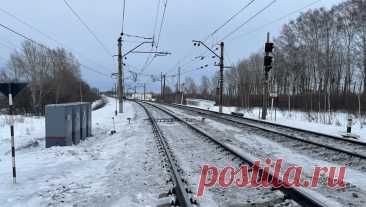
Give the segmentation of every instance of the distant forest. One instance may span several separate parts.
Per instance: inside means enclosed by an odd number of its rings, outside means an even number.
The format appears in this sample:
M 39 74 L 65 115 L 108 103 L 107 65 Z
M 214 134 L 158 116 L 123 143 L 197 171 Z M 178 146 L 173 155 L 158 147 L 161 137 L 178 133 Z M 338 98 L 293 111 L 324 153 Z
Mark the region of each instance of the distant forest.
M 280 35 L 274 38 L 275 47 L 274 58 L 274 66 L 270 74 L 270 92 L 277 92 L 279 96 L 276 100 L 277 107 L 290 110 L 300 110 L 316 112 L 325 112 L 341 110 L 357 113 L 361 105 L 361 111 L 366 112 L 366 0 L 348 0 L 329 9 L 321 8 L 307 11 L 303 13 L 296 19 L 283 26 Z M 263 66 L 264 48 L 262 50 L 244 59 L 232 69 L 225 72 L 225 105 L 231 105 L 249 108 L 261 105 L 262 101 L 264 72 Z M 190 77 L 185 80 L 185 93 L 192 97 L 216 100 L 217 77 L 210 79 L 204 76 L 198 85 Z
M 15 100 L 16 110 L 21 113 L 43 114 L 45 105 L 70 102 L 80 101 L 82 96 L 83 101 L 93 101 L 99 98 L 97 89 L 93 89 L 85 82 L 81 79 L 80 70 L 80 65 L 72 53 L 68 52 L 64 48 L 49 49 L 33 43 L 29 41 L 24 41 L 20 50 L 15 50 L 10 56 L 6 67 L 0 73 L 0 82 L 15 81 L 28 82 L 28 87 L 18 95 Z M 5 108 L 8 104 L 6 99 L 0 95 L 0 108 Z

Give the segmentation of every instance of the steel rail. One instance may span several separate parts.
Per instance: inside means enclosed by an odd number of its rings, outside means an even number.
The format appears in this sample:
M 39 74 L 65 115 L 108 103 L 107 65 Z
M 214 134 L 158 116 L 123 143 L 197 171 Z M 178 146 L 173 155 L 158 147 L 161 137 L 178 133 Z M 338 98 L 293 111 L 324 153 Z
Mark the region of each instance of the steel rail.
M 267 124 L 272 126 L 286 128 L 291 130 L 303 132 L 320 136 L 325 136 L 333 139 L 339 141 L 345 141 L 354 144 L 362 146 L 366 146 L 366 143 L 355 140 L 350 140 L 342 138 L 338 138 L 334 136 L 330 135 L 323 135 L 319 133 L 314 132 L 286 126 L 258 120 L 240 117 L 222 113 L 210 111 L 202 109 L 185 106 L 177 105 L 168 105 L 175 107 L 195 112 L 204 115 L 209 116 L 231 122 L 235 124 L 244 125 L 262 130 L 268 132 L 286 137 L 295 140 L 306 143 L 325 148 L 331 150 L 339 152 L 355 157 L 366 160 L 366 155 L 361 154 L 349 150 L 343 149 L 326 144 L 321 143 L 310 140 L 308 140 L 292 134 L 290 134 L 273 129 L 249 123 L 242 122 L 246 120 L 254 121 L 261 124 Z M 242 120 L 241 121 L 235 120 L 233 118 Z
M 366 146 L 366 142 L 361 141 L 353 139 L 349 139 L 338 136 L 328 134 L 320 132 L 313 131 L 285 125 L 256 119 L 245 117 L 241 117 L 229 114 L 222 113 L 214 111 L 199 108 L 182 105 L 174 104 L 167 104 L 167 105 L 175 107 L 189 110 L 194 111 L 201 111 L 218 115 L 223 116 L 240 119 L 244 120 L 251 121 L 276 127 L 284 128 L 285 129 L 289 129 L 301 132 L 312 134 L 314 135 L 326 137 L 331 139 L 340 140 L 363 146 Z
M 302 187 L 295 188 L 286 183 L 278 176 L 274 176 L 273 172 L 269 172 L 269 180 L 276 181 L 284 185 L 278 189 L 282 191 L 282 192 L 286 194 L 288 198 L 290 198 L 294 200 L 301 205 L 305 207 L 329 207 L 332 206 L 327 204 L 322 200 L 318 198 L 320 197 L 315 197 L 304 188 Z M 156 105 L 148 102 L 143 102 L 160 110 L 173 117 L 177 120 L 183 123 L 198 133 L 207 138 L 211 140 L 243 161 L 247 163 L 253 168 L 255 161 L 252 156 L 241 151 L 239 149 L 229 145 L 213 137 L 206 132 L 193 125 L 166 109 Z M 263 174 L 263 169 L 258 165 L 260 174 Z
M 193 207 L 193 203 L 194 203 L 191 197 L 188 193 L 187 194 L 188 190 L 186 187 L 184 183 L 184 179 L 180 176 L 179 170 L 177 167 L 172 155 L 170 151 L 166 140 L 164 136 L 161 131 L 161 130 L 156 121 L 146 106 L 139 102 L 137 102 L 145 111 L 152 125 L 154 134 L 155 134 L 161 144 L 162 147 L 167 158 L 170 170 L 169 172 L 170 172 L 174 187 L 177 203 L 173 204 L 182 207 Z

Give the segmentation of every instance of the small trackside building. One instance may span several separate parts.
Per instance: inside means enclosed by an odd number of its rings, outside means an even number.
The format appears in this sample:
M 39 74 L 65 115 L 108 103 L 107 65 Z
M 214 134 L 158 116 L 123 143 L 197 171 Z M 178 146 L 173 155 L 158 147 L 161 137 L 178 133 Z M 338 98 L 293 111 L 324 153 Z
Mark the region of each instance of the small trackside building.
M 87 138 L 92 136 L 92 110 L 91 103 L 77 103 L 59 104 L 47 105 L 45 114 L 46 118 L 46 148 L 57 146 L 71 146 L 74 144 L 76 145 Z

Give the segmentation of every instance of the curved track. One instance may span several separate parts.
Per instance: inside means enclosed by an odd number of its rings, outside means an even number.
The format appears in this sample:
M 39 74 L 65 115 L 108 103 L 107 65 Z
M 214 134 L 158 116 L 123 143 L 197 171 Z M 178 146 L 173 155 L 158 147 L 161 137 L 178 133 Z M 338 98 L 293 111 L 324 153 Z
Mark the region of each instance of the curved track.
M 239 159 L 242 163 L 246 163 L 251 166 L 255 165 L 253 157 L 249 155 L 244 153 L 239 149 L 232 146 L 216 138 L 211 136 L 206 132 L 199 128 L 191 124 L 185 120 L 179 117 L 175 114 L 166 109 L 152 104 L 144 103 L 145 107 L 147 111 L 153 111 L 153 107 L 163 113 L 173 118 L 190 129 L 194 131 L 201 136 L 206 138 L 221 148 L 227 153 L 228 153 L 236 159 Z M 319 195 L 314 197 L 313 194 L 302 188 L 295 188 L 288 186 L 279 189 L 286 195 L 285 198 L 291 199 L 295 201 L 302 206 L 316 207 L 317 206 L 329 206 L 323 199 L 319 199 Z M 277 177 L 270 173 L 270 178 L 278 180 L 282 182 L 279 177 Z M 155 110 L 155 114 L 160 113 Z M 193 139 L 190 136 L 189 139 Z M 146 107 L 147 104 L 150 106 Z M 176 158 L 179 159 L 179 157 Z M 262 171 L 262 169 L 259 170 Z

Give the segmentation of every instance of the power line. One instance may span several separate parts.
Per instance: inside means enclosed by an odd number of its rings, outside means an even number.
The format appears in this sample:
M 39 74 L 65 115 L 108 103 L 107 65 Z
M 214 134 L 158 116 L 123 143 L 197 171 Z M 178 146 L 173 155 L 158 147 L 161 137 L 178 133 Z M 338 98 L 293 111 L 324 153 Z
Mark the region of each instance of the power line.
M 138 38 L 147 40 L 151 40 L 153 38 L 136 35 L 128 34 L 127 33 L 123 33 L 123 36 L 125 36 L 133 38 Z
M 151 55 L 153 54 L 149 54 L 149 55 L 145 61 L 144 65 L 142 66 L 144 67 L 142 67 L 140 72 L 143 73 L 146 69 L 147 68 L 151 65 L 155 58 L 156 57 Z M 152 49 L 151 50 L 152 52 Z
M 237 36 L 230 38 L 230 40 L 232 40 L 240 38 L 246 35 L 248 35 L 258 31 L 264 28 L 265 27 L 272 25 L 272 24 L 282 20 L 288 17 L 298 13 L 299 12 L 316 4 L 322 1 L 323 0 L 316 0 L 309 4 L 305 5 L 305 6 L 288 13 L 283 16 L 280 17 L 259 27 L 258 27 L 255 29 Z
M 159 16 L 161 1 L 162 0 L 158 0 L 157 5 L 155 17 L 153 31 L 153 43 L 151 47 L 150 52 L 152 52 L 154 48 L 156 32 Z M 144 65 L 142 67 L 140 72 L 143 73 L 146 69 L 148 67 L 151 65 L 155 58 L 156 57 L 152 57 L 152 54 L 149 54 L 145 61 Z
M 252 16 L 242 24 L 238 26 L 238 27 L 223 38 L 219 41 L 217 42 L 220 42 L 224 40 L 229 37 L 240 29 L 251 21 L 256 17 L 267 9 L 274 4 L 277 0 L 274 0 L 268 4 L 262 9 Z M 254 2 L 253 0 L 243 7 L 236 13 L 227 21 L 221 26 L 208 36 L 209 37 L 216 33 L 229 23 L 231 21 Z M 188 54 L 183 58 L 185 59 L 189 56 L 191 55 L 189 54 Z M 192 64 L 193 61 L 191 61 L 186 65 L 190 64 L 188 65 Z M 178 66 L 176 65 L 179 64 L 179 60 L 178 63 L 174 66 Z M 208 39 L 207 37 L 206 40 Z
M 236 39 L 242 37 L 243 35 L 247 35 L 255 32 L 259 30 L 264 28 L 265 27 L 273 24 L 274 23 L 284 19 L 301 11 L 318 3 L 322 1 L 323 0 L 316 0 L 311 3 L 304 6 L 291 12 L 290 12 L 283 16 L 278 18 L 273 21 L 267 23 L 259 27 L 258 28 L 244 34 L 236 36 L 237 37 L 230 38 L 230 40 Z M 197 71 L 196 69 L 192 70 L 191 70 L 183 72 L 182 74 L 185 74 Z M 189 55 L 188 53 L 183 59 L 186 59 Z M 185 65 L 193 64 L 190 62 Z M 178 63 L 174 66 L 176 67 L 179 63 Z M 232 62 L 231 60 L 230 62 Z
M 192 65 L 195 60 L 191 60 L 191 59 L 187 61 L 184 60 L 188 59 L 186 58 L 191 57 L 192 52 L 192 49 L 189 49 L 182 58 L 177 61 L 173 67 L 171 67 L 172 69 L 167 72 L 169 73 L 175 71 L 179 64 L 181 67 L 184 67 L 188 65 Z M 194 56 L 192 57 L 199 56 L 205 56 L 208 52 L 209 51 L 205 50 L 204 51 L 200 53 L 196 52 Z M 205 41 L 207 41 L 207 39 L 211 36 L 207 36 L 209 37 L 205 38 Z M 213 41 L 213 45 L 215 45 L 216 43 L 217 42 Z M 185 61 L 185 62 L 185 63 L 182 64 L 183 61 Z M 215 46 L 212 46 L 212 47 L 213 48 Z M 182 65 L 180 65 L 181 63 Z
M 199 71 L 198 69 L 192 69 L 190 70 L 181 72 L 181 75 L 183 75 L 194 72 Z
M 161 0 L 158 0 L 156 12 L 155 17 L 153 32 L 153 37 L 155 41 L 155 35 L 158 21 L 159 17 L 160 8 Z
M 209 34 L 207 38 L 205 38 L 205 42 L 210 36 L 212 36 L 222 29 L 224 27 L 240 14 L 252 4 L 257 0 L 252 0 L 248 3 L 232 16 L 223 24 L 215 30 L 210 34 Z
M 191 48 L 181 59 L 180 58 L 172 68 L 171 66 L 171 70 L 168 71 L 168 74 L 170 74 L 170 72 L 175 71 L 178 66 L 183 67 L 181 68 L 186 67 L 191 65 L 198 59 L 193 58 L 186 61 L 183 60 L 185 60 L 189 57 L 192 57 L 192 50 Z M 204 51 L 199 53 L 199 51 L 194 53 L 195 55 L 193 57 L 202 56 L 206 56 L 209 51 L 208 50 L 204 50 Z M 213 45 L 215 45 L 216 43 L 217 42 L 213 42 Z M 213 48 L 215 46 L 212 46 L 212 47 Z
M 157 51 L 159 47 L 162 30 L 166 17 L 166 13 L 168 0 L 165 0 L 164 5 L 164 7 L 159 31 L 156 44 L 155 45 L 155 51 Z M 142 74 L 146 69 L 146 68 L 150 66 L 155 59 L 157 57 L 150 54 L 147 58 L 141 70 Z M 160 0 L 158 2 L 157 11 L 156 15 L 154 28 L 153 35 L 153 41 L 155 44 L 155 37 L 157 22 L 159 14 L 160 8 Z M 153 44 L 152 47 L 150 51 L 153 51 L 154 47 L 153 49 Z
M 28 37 L 14 30 L 9 27 L 4 25 L 1 23 L 0 22 L 0 27 L 1 27 L 21 37 L 33 43 L 42 47 L 46 47 L 43 44 L 39 43 Z
M 9 16 L 10 16 L 15 19 L 19 22 L 28 27 L 31 28 L 31 29 L 36 31 L 47 38 L 48 39 L 52 40 L 52 41 L 56 42 L 58 41 L 54 39 L 48 35 L 44 33 L 37 28 L 26 22 L 15 15 L 6 10 L 2 8 L 0 8 L 0 12 L 1 11 Z
M 229 37 L 240 29 L 251 21 L 256 17 L 267 9 L 274 4 L 277 0 L 274 0 L 271 2 L 258 12 L 254 15 L 252 16 L 242 24 L 219 41 L 215 43 L 217 44 L 217 43 L 222 41 Z M 253 3 L 255 2 L 253 0 L 251 1 L 236 13 L 227 21 L 221 26 L 205 38 L 205 40 L 206 42 L 208 38 L 219 31 L 243 11 Z M 187 59 L 190 55 L 191 54 L 190 52 L 177 62 L 172 70 L 178 65 L 181 60 L 183 60 Z M 193 61 L 188 61 L 190 62 L 186 64 L 192 64 Z
M 25 35 L 16 31 L 11 28 L 0 23 L 0 27 L 13 33 L 23 38 L 24 39 L 29 41 L 47 50 L 51 50 L 50 48 L 40 43 Z M 79 63 L 82 67 L 88 70 L 96 73 L 103 76 L 110 77 L 110 76 L 99 71 L 89 66 L 87 66 L 81 63 Z
M 139 41 L 127 40 L 123 40 L 123 43 L 132 43 L 130 44 L 134 43 L 132 44 L 141 43 L 141 41 Z
M 166 12 L 168 0 L 165 0 L 163 13 L 161 22 L 160 27 L 160 28 L 159 32 L 156 46 L 156 50 L 158 49 L 160 41 L 162 31 L 162 27 L 163 28 L 166 17 Z
M 231 58 L 230 53 L 229 55 L 228 49 L 225 49 L 225 60 L 226 58 L 229 62 L 231 66 L 235 65 Z
M 57 44 L 58 45 L 63 46 L 64 44 L 59 41 L 48 34 L 42 31 L 36 27 L 28 23 L 20 18 L 14 14 L 2 8 L 0 8 L 0 12 L 1 11 L 7 15 L 11 17 L 20 23 L 33 30 L 40 34 L 49 40 Z M 87 57 L 80 52 L 78 52 L 78 54 L 86 59 L 88 59 L 88 61 L 93 62 L 101 67 L 106 69 L 108 67 L 103 66 L 98 63 L 94 62 L 92 59 Z M 74 51 L 76 50 L 74 49 L 73 49 Z M 15 45 L 14 47 L 16 47 Z
M 265 27 L 273 24 L 274 23 L 286 18 L 299 12 L 320 2 L 323 0 L 316 0 L 311 3 L 304 6 L 291 12 L 290 12 L 283 16 L 278 18 L 273 21 L 267 23 L 259 27 L 258 28 L 246 33 L 242 35 L 231 38 L 230 40 L 236 39 L 242 37 L 243 35 L 247 35 L 255 32 L 259 30 L 264 28 Z M 194 72 L 197 70 L 190 70 L 185 72 L 182 74 L 192 73 L 190 72 Z M 230 61 L 233 64 L 232 60 L 230 60 L 229 56 L 226 56 Z M 227 54 L 227 51 L 226 52 Z
M 155 58 L 156 57 L 151 55 L 153 54 L 149 54 L 141 68 L 140 73 L 142 74 L 145 70 L 146 68 L 150 66 Z M 153 42 L 155 42 L 155 36 L 157 24 L 159 18 L 160 4 L 161 0 L 159 0 L 157 5 L 157 9 L 153 31 L 153 37 L 152 35 Z M 129 37 L 132 37 L 144 39 L 152 39 L 136 35 L 131 35 L 123 33 L 123 35 L 125 35 Z M 167 0 L 166 1 L 164 5 L 164 10 L 161 27 L 162 27 L 165 17 L 166 8 L 167 4 Z M 161 29 L 160 27 L 160 31 L 158 39 L 158 43 L 156 46 L 156 51 L 157 51 L 160 39 Z M 153 43 L 151 47 L 150 52 L 152 52 L 154 48 L 154 43 Z
M 87 66 L 81 63 L 79 63 L 80 65 L 81 66 L 88 70 L 103 76 L 110 78 L 111 77 L 107 74 L 101 72 L 89 66 Z
M 216 33 L 222 28 L 225 26 L 233 19 L 243 11 L 255 1 L 251 0 L 253 1 L 250 2 L 241 9 L 235 14 L 227 21 L 221 26 L 213 32 L 210 34 L 205 38 L 204 37 L 204 42 L 206 42 L 209 38 L 210 37 Z M 186 60 L 187 58 L 191 56 L 192 50 L 191 48 L 182 58 L 178 60 L 172 68 L 172 69 L 167 72 L 169 73 L 177 69 L 175 68 L 178 67 L 179 64 L 182 68 L 181 62 Z M 184 65 L 192 65 L 194 60 L 188 60 Z M 206 55 L 208 51 L 205 50 L 200 56 Z
M 167 74 L 171 74 L 175 73 L 176 68 L 179 66 L 182 68 L 185 68 L 190 66 L 196 62 L 194 61 L 200 60 L 193 58 L 188 60 L 182 63 L 181 60 L 185 60 L 192 55 L 190 54 L 192 53 L 187 53 L 184 57 L 177 62 L 167 73 Z M 202 56 L 206 58 L 205 56 L 206 56 L 208 52 L 206 49 L 204 52 L 198 53 L 194 53 L 197 54 L 192 57 L 198 57 Z
M 208 52 L 206 49 L 201 55 L 199 55 L 195 58 L 184 64 L 180 64 L 181 69 L 182 68 L 186 68 L 188 69 L 183 69 L 181 73 L 182 74 L 186 74 L 198 71 L 201 71 L 199 70 L 204 68 L 202 67 L 203 66 L 193 69 L 189 69 L 189 67 L 193 64 L 195 60 L 199 60 L 201 59 L 197 57 L 201 57 L 205 59 L 211 58 L 211 56 L 208 57 L 206 56 Z M 228 55 L 228 54 L 224 56 L 228 59 L 229 59 L 229 62 L 230 60 L 231 64 L 233 64 L 231 60 Z M 204 67 L 207 67 L 208 65 L 207 63 Z M 169 72 L 166 74 L 170 74 Z
M 243 23 L 236 28 L 219 41 L 220 42 L 224 41 L 226 39 L 242 28 L 242 27 L 246 25 L 256 17 L 260 14 L 262 13 L 273 5 L 277 0 L 274 0 L 272 1 L 263 8 L 248 19 Z
M 125 16 L 126 3 L 126 0 L 123 0 L 123 6 L 122 19 L 122 23 L 121 34 L 125 33 L 124 32 L 124 28 Z
M 66 0 L 64 0 L 65 5 L 69 8 L 72 13 L 76 16 L 79 21 L 88 31 L 100 45 L 104 50 L 107 54 L 108 56 L 112 57 L 113 55 L 105 45 L 97 36 L 87 24 L 83 20 L 80 16 L 71 6 Z

